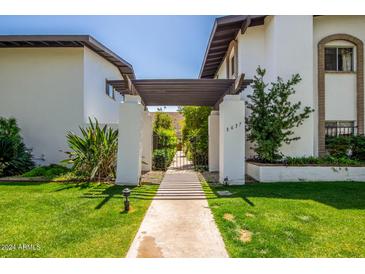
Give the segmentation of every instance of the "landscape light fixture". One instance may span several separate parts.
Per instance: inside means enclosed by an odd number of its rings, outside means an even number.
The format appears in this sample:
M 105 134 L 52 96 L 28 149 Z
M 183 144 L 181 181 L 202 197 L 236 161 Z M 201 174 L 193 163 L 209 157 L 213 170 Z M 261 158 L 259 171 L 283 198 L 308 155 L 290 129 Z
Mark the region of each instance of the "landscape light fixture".
M 129 188 L 125 188 L 122 193 L 123 193 L 124 199 L 125 197 L 124 204 L 124 209 L 127 213 L 128 212 L 130 207 L 128 197 L 129 197 L 131 192 Z

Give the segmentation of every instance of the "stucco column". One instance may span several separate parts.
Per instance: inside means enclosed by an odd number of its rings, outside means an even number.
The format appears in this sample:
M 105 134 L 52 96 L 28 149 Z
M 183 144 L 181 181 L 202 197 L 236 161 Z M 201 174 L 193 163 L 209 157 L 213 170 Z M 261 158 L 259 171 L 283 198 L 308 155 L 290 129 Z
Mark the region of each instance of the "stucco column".
M 211 113 L 208 118 L 208 159 L 209 171 L 211 172 L 218 171 L 219 169 L 219 111 L 211 111 Z
M 153 134 L 152 117 L 148 110 L 145 110 L 143 114 L 143 122 L 142 143 L 142 170 L 145 171 L 150 171 L 152 168 L 152 158 Z
M 142 142 L 143 120 L 143 116 L 144 108 L 141 103 L 141 99 L 139 96 L 125 95 L 125 100 L 120 104 L 119 111 L 118 143 L 117 176 L 116 183 L 122 185 L 138 185 L 141 173 L 142 161 Z
M 219 179 L 222 184 L 225 178 L 227 178 L 229 184 L 245 184 L 245 104 L 243 100 L 241 100 L 240 95 L 226 95 L 219 107 Z

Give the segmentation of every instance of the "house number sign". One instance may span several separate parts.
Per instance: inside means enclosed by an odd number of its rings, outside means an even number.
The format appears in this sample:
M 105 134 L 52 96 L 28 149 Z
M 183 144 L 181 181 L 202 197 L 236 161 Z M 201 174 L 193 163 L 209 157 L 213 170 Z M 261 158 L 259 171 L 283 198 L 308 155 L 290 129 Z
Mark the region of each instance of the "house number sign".
M 236 123 L 230 126 L 226 127 L 226 132 L 232 131 L 240 127 L 242 127 L 243 123 L 242 121 L 237 123 Z

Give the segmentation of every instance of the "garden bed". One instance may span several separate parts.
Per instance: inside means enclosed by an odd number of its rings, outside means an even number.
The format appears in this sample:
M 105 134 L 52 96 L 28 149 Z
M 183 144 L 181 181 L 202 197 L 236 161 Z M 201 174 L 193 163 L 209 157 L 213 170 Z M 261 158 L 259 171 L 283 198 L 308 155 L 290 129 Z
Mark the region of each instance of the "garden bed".
M 290 182 L 313 181 L 365 181 L 365 166 L 349 166 L 329 165 L 331 164 L 323 165 L 310 164 L 302 165 L 291 165 L 269 164 L 253 162 L 246 162 L 246 173 L 259 182 Z

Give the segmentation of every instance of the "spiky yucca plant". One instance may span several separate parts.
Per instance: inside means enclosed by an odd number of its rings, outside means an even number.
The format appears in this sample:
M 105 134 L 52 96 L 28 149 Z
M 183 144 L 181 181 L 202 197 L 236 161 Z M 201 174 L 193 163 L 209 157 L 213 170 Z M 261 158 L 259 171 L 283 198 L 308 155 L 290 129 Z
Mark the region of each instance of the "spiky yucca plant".
M 89 117 L 90 126 L 84 128 L 80 127 L 81 137 L 72 132 L 67 133 L 67 138 L 69 146 L 72 151 L 67 153 L 70 158 L 63 161 L 72 165 L 72 169 L 77 173 L 86 176 L 92 180 L 96 178 L 101 179 L 108 179 L 115 178 L 117 157 L 118 137 L 118 131 L 106 125 L 101 127 L 96 118 L 94 123 Z

